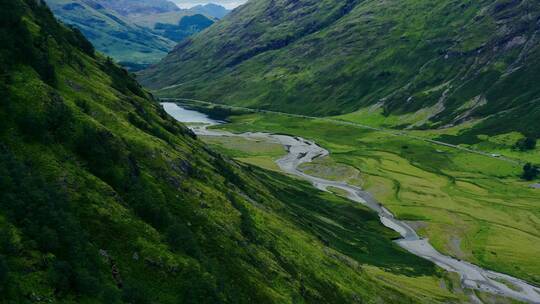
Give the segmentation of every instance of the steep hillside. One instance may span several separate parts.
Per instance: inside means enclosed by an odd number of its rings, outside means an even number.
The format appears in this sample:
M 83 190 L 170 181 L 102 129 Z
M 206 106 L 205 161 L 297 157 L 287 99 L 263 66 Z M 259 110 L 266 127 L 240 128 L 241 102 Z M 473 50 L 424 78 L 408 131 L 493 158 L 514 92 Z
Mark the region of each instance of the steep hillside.
M 253 0 L 236 10 L 203 34 L 183 42 L 160 63 L 144 72 L 139 79 L 148 87 L 158 90 L 160 95 L 204 99 L 232 104 L 318 115 L 338 115 L 369 107 L 386 115 L 416 114 L 422 118 L 407 125 L 422 128 L 440 127 L 486 117 L 491 117 L 477 126 L 477 130 L 493 133 L 517 130 L 527 134 L 540 135 L 540 94 L 539 80 L 540 70 L 540 2 L 531 0 L 434 1 L 422 0 L 377 1 L 373 0 L 353 0 L 325 1 Z
M 95 46 L 100 51 L 123 63 L 149 64 L 160 60 L 174 46 L 174 42 L 153 32 L 149 29 L 137 25 L 113 10 L 105 7 L 97 2 L 90 0 L 77 1 L 65 0 L 46 0 L 48 4 L 57 17 L 66 24 L 72 25 L 78 28 Z
M 142 15 L 130 18 L 137 24 L 151 28 L 154 32 L 170 40 L 179 42 L 186 38 L 203 30 L 210 26 L 214 23 L 214 19 L 198 13 L 193 13 L 190 11 L 184 11 L 180 12 L 174 12 L 149 15 Z
M 124 70 L 94 51 L 92 45 L 78 32 L 59 25 L 47 7 L 33 0 L 7 0 L 0 3 L 0 190 L 0 303 L 363 303 L 460 302 L 464 299 L 457 282 L 444 275 L 431 264 L 400 249 L 391 241 L 396 235 L 380 225 L 376 216 L 363 208 L 331 195 L 313 191 L 309 185 L 284 176 L 234 162 L 207 148 L 190 131 L 167 116 L 157 103 Z
M 211 19 L 188 10 L 180 10 L 174 3 L 167 1 L 109 1 L 87 0 L 78 1 L 66 0 L 45 0 L 59 19 L 65 23 L 77 27 L 96 47 L 100 51 L 110 56 L 131 70 L 138 70 L 160 60 L 181 40 L 186 37 L 200 31 L 213 23 Z M 200 19 L 196 26 L 181 26 L 184 18 L 188 18 L 187 22 L 194 18 Z
M 180 8 L 170 1 L 166 0 L 93 0 L 105 7 L 115 11 L 122 15 L 126 16 L 133 15 L 143 15 L 165 13 L 169 12 L 180 11 Z

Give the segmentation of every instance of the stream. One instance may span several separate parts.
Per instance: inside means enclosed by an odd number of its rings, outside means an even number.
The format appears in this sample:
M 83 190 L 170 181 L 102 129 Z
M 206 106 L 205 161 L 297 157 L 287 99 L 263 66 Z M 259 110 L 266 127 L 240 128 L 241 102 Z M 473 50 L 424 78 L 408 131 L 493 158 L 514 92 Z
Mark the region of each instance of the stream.
M 298 137 L 258 132 L 250 132 L 239 134 L 218 130 L 207 130 L 208 125 L 216 125 L 224 122 L 213 120 L 203 113 L 185 109 L 173 103 L 162 103 L 166 112 L 178 121 L 191 123 L 196 122 L 205 124 L 190 127 L 196 134 L 202 136 L 239 137 L 250 139 L 262 140 L 282 144 L 286 149 L 288 154 L 275 162 L 283 172 L 297 176 L 311 182 L 317 188 L 325 192 L 329 186 L 346 191 L 350 200 L 363 204 L 378 214 L 380 220 L 383 225 L 399 233 L 403 237 L 395 242 L 403 248 L 411 253 L 433 262 L 440 267 L 448 271 L 458 273 L 463 287 L 482 291 L 531 303 L 540 303 L 540 289 L 520 279 L 504 274 L 488 270 L 467 262 L 447 256 L 439 252 L 430 244 L 429 240 L 421 237 L 406 223 L 395 218 L 392 213 L 381 205 L 372 195 L 358 187 L 343 182 L 327 180 L 309 175 L 298 169 L 301 164 L 310 162 L 317 158 L 330 155 L 329 151 L 308 140 Z M 480 301 L 475 296 L 473 299 Z

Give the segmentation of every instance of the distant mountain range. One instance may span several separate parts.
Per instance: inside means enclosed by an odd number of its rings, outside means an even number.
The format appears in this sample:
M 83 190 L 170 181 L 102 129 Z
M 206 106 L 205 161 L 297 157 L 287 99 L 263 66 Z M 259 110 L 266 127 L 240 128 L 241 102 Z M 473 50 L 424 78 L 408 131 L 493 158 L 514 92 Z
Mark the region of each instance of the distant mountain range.
M 140 14 L 156 14 L 174 11 L 181 11 L 173 2 L 166 0 L 92 0 L 98 3 L 105 7 L 125 16 Z
M 110 56 L 132 70 L 137 70 L 160 60 L 181 40 L 204 29 L 214 23 L 217 17 L 226 14 L 227 10 L 219 5 L 206 5 L 187 10 L 178 8 L 174 3 L 166 0 L 154 0 L 150 1 L 142 0 L 82 0 L 78 1 L 66 0 L 46 0 L 56 16 L 65 23 L 79 28 L 83 33 L 96 47 L 100 51 Z
M 477 121 L 477 132 L 492 133 L 514 130 L 540 137 L 540 71 L 540 1 L 430 1 L 323 0 L 283 1 L 258 0 L 249 2 L 238 8 L 225 19 L 200 35 L 186 40 L 161 62 L 143 73 L 140 78 L 146 86 L 159 91 L 164 96 L 189 97 L 254 107 L 315 115 L 337 115 L 361 110 L 397 116 L 402 123 L 393 126 L 404 128 L 436 128 Z
M 221 19 L 227 15 L 230 11 L 224 7 L 216 4 L 210 3 L 211 4 L 202 5 L 198 5 L 191 8 L 189 10 L 219 19 Z

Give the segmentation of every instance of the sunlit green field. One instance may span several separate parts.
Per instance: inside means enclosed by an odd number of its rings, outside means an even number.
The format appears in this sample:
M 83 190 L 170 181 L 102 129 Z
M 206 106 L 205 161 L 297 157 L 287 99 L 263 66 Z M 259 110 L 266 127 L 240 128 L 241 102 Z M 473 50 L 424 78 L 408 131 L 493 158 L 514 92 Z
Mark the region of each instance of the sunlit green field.
M 259 140 L 254 140 L 237 137 L 223 137 L 205 136 L 201 138 L 215 150 L 228 155 L 242 162 L 258 166 L 268 170 L 279 171 L 279 168 L 274 161 L 287 153 L 282 145 L 275 143 L 271 143 Z
M 533 151 L 521 151 L 514 147 L 517 141 L 525 137 L 520 132 L 512 132 L 496 135 L 479 134 L 474 136 L 470 135 L 463 135 L 472 127 L 482 122 L 482 120 L 473 120 L 466 123 L 452 127 L 443 129 L 424 130 L 418 131 L 412 130 L 406 131 L 411 135 L 448 142 L 477 150 L 494 154 L 499 154 L 506 157 L 524 162 L 540 163 L 540 144 Z M 392 115 L 384 116 L 381 109 L 377 110 L 372 110 L 368 108 L 364 108 L 357 111 L 343 115 L 332 117 L 335 119 L 377 127 L 384 128 L 395 128 L 407 124 L 418 124 L 425 120 L 426 117 L 418 114 Z M 429 114 L 428 110 L 425 114 Z
M 320 160 L 303 168 L 307 173 L 333 179 L 343 179 L 363 187 L 372 193 L 399 218 L 411 221 L 422 236 L 428 237 L 433 245 L 440 251 L 494 270 L 514 275 L 535 283 L 540 283 L 540 226 L 540 191 L 528 188 L 531 182 L 520 181 L 521 165 L 403 137 L 394 136 L 381 132 L 340 125 L 327 121 L 315 119 L 302 119 L 275 114 L 251 114 L 233 117 L 231 123 L 219 127 L 235 132 L 260 131 L 288 133 L 313 140 L 331 152 L 330 159 Z M 254 157 L 267 156 L 266 161 L 275 158 L 278 154 L 267 153 L 262 146 L 258 152 L 253 152 L 254 147 L 245 148 L 238 144 L 221 144 L 230 153 L 247 153 Z M 422 136 L 429 137 L 434 135 L 427 132 Z M 265 161 L 264 168 L 270 166 Z

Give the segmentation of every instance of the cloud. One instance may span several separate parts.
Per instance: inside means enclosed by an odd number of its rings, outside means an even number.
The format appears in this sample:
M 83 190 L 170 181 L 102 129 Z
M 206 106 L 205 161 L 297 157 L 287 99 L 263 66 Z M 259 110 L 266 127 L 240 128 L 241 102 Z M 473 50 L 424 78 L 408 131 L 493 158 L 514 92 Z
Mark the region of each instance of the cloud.
M 179 7 L 184 8 L 188 8 L 201 4 L 205 5 L 203 4 L 213 3 L 221 5 L 229 9 L 235 8 L 236 7 L 248 1 L 246 0 L 173 0 Z

